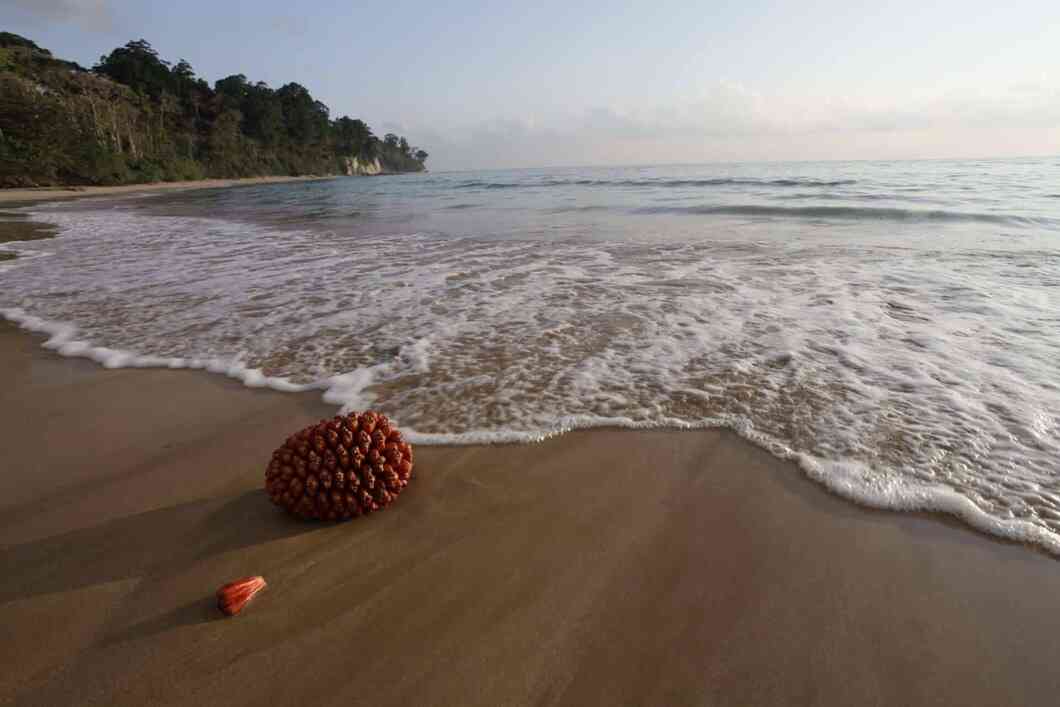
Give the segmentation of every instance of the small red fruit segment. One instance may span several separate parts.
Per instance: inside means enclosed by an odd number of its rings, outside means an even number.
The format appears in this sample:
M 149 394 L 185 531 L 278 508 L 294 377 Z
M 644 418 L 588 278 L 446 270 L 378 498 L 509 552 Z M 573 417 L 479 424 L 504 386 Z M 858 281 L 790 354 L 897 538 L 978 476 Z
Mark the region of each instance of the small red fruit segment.
M 262 576 L 251 576 L 234 581 L 222 586 L 217 592 L 218 607 L 226 615 L 233 616 L 241 612 L 245 605 L 267 585 Z

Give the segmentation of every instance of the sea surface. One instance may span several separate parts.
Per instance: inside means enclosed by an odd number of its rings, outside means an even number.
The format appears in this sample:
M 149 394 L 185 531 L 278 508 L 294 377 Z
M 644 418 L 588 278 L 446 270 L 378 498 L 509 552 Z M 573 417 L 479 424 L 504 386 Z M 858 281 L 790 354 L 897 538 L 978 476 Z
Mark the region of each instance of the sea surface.
M 809 476 L 850 499 L 881 508 L 943 510 L 995 535 L 1031 542 L 1060 555 L 1060 158 L 1015 160 L 750 164 L 496 171 L 353 178 L 31 206 L 23 213 L 59 227 L 56 238 L 0 245 L 20 257 L 0 264 L 0 313 L 27 328 L 52 334 L 48 347 L 110 366 L 199 367 L 281 390 L 317 389 L 338 407 L 382 409 L 423 443 L 529 442 L 579 427 L 727 427 L 780 456 L 796 460 Z

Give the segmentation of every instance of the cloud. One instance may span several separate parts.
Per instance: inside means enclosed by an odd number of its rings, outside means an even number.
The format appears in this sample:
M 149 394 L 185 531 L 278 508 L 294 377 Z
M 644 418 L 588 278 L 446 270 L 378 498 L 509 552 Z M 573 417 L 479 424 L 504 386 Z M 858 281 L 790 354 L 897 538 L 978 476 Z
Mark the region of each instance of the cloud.
M 774 159 L 870 159 L 1060 153 L 1060 85 L 1043 77 L 1036 81 L 1024 81 L 1005 87 L 978 87 L 936 92 L 925 97 L 833 96 L 784 95 L 759 92 L 737 84 L 720 82 L 704 88 L 697 97 L 670 104 L 592 107 L 547 119 L 501 116 L 466 126 L 401 126 L 432 154 L 431 164 L 435 169 L 516 166 L 546 166 L 607 163 L 612 164 Z
M 34 23 L 44 21 L 61 21 L 74 23 L 85 29 L 96 31 L 103 31 L 113 28 L 114 14 L 107 0 L 1 0 L 0 5 L 11 8 L 28 21 Z

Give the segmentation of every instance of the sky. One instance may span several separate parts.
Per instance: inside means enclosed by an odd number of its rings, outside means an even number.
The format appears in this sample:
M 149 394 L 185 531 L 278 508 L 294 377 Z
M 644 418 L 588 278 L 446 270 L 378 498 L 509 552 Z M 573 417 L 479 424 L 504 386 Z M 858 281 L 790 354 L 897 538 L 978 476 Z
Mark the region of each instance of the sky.
M 604 164 L 643 164 L 773 160 L 972 158 L 1060 154 L 1060 3 L 1055 0 L 928 0 L 861 3 L 844 0 L 710 2 L 706 0 L 540 0 L 506 4 L 481 0 L 314 1 L 295 4 L 287 0 L 189 0 L 158 2 L 122 0 L 0 0 L 0 29 L 25 35 L 59 56 L 90 66 L 102 55 L 132 39 L 145 38 L 168 60 L 185 59 L 210 82 L 238 72 L 276 87 L 293 80 L 304 85 L 337 116 L 346 114 L 366 120 L 378 134 L 396 132 L 430 153 L 432 170 Z

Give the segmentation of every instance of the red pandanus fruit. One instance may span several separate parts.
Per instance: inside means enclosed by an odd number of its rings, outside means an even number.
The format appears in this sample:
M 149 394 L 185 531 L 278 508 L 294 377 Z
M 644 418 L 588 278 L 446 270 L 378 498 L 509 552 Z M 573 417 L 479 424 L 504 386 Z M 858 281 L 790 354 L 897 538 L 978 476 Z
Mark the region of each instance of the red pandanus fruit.
M 265 474 L 265 486 L 271 500 L 291 513 L 302 518 L 335 521 L 357 517 L 385 507 L 394 501 L 408 483 L 413 470 L 413 454 L 411 446 L 386 416 L 370 411 L 323 420 L 296 433 L 274 452 Z

